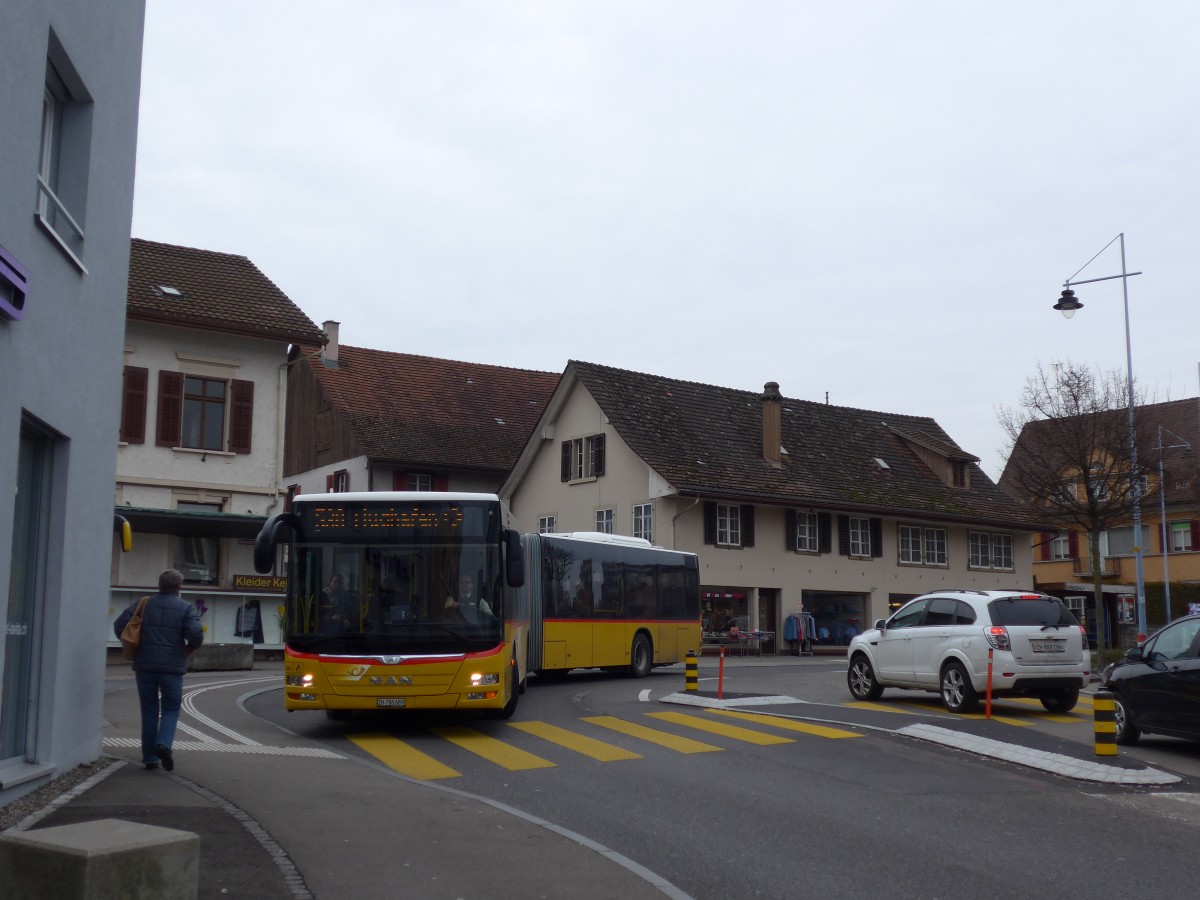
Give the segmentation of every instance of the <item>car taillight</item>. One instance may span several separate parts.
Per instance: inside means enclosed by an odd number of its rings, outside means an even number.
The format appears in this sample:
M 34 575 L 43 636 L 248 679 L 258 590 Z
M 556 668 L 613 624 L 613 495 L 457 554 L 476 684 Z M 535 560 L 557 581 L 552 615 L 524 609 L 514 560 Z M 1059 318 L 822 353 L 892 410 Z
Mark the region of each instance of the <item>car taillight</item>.
M 1082 650 L 1086 652 L 1089 650 L 1089 645 L 1087 633 L 1085 628 L 1082 624 L 1078 627 L 1080 628 L 1082 644 Z
M 989 644 L 995 649 L 1009 651 L 1011 647 L 1009 636 L 1006 627 L 993 625 L 984 629 L 984 635 Z

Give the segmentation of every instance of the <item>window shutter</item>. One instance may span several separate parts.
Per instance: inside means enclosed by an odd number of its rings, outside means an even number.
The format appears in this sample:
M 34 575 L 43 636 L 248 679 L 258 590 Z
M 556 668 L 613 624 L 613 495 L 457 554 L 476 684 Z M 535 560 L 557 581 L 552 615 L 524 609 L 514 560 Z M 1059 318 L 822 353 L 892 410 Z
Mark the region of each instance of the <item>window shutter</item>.
M 849 521 L 849 517 L 840 514 L 838 518 L 839 542 L 839 554 L 845 556 L 849 556 L 850 552 Z
M 448 481 L 448 476 L 444 474 L 435 474 L 432 478 L 432 486 L 434 491 L 441 492 L 446 492 L 449 490 Z
M 1200 550 L 1200 521 L 1193 520 L 1190 522 L 1191 544 L 1192 550 Z
M 571 476 L 572 441 L 566 440 L 561 442 L 561 464 L 560 481 L 565 482 L 569 481 Z
M 787 550 L 794 551 L 797 549 L 797 542 L 796 538 L 797 526 L 797 512 L 792 509 L 787 509 L 785 515 L 785 545 Z
M 252 434 L 254 382 L 243 380 L 232 380 L 231 385 L 231 403 L 229 441 L 229 452 L 241 454 L 250 454 L 252 444 Z
M 334 492 L 335 488 L 335 474 L 330 474 L 326 476 L 326 493 Z
M 144 367 L 124 366 L 123 393 L 120 432 L 120 440 L 126 443 L 135 444 L 145 443 L 146 410 L 148 386 L 148 369 Z
M 740 507 L 741 546 L 746 547 L 753 547 L 755 544 L 755 535 L 754 506 L 750 505 L 744 505 Z
M 1041 561 L 1047 561 L 1051 559 L 1052 542 L 1056 536 L 1051 532 L 1040 532 L 1038 551 L 1038 559 Z
M 822 512 L 818 514 L 819 550 L 820 553 L 830 553 L 832 545 L 832 517 L 830 513 Z
M 156 446 L 177 447 L 181 440 L 184 376 L 179 372 L 160 370 L 158 391 L 158 413 L 156 435 Z
M 883 547 L 882 520 L 878 518 L 871 518 L 869 521 L 872 557 L 880 559 L 883 555 Z
M 715 545 L 717 541 L 717 526 L 716 503 L 712 501 L 705 501 L 703 510 L 704 514 L 704 542 L 707 544 Z
M 1074 531 L 1068 531 L 1068 553 L 1070 558 L 1074 560 L 1079 558 L 1079 554 L 1078 533 Z
M 598 477 L 604 475 L 605 471 L 605 434 L 598 434 L 593 437 L 594 467 L 593 474 Z
M 408 472 L 398 472 L 394 471 L 393 474 L 392 487 L 393 491 L 403 491 L 407 490 L 408 480 Z

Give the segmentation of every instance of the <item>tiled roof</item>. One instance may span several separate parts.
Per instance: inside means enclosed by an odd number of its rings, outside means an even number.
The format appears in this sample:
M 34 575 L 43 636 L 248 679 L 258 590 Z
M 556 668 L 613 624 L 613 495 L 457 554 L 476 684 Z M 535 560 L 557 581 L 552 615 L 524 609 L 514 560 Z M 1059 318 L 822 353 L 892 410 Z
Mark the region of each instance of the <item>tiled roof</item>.
M 324 344 L 325 334 L 269 279 L 247 257 L 135 239 L 131 240 L 127 314 L 130 319 L 155 321 L 219 331 L 257 336 L 310 346 Z
M 847 510 L 1034 528 L 1031 514 L 1002 493 L 977 465 L 971 465 L 969 490 L 949 487 L 925 465 L 901 435 L 967 463 L 975 458 L 961 450 L 932 418 L 877 412 L 784 398 L 781 404 L 782 464 L 778 468 L 762 459 L 762 394 L 632 372 L 574 360 L 567 366 L 596 400 L 621 438 L 651 467 L 682 493 Z
M 1163 462 L 1167 485 L 1165 499 L 1169 503 L 1195 502 L 1200 496 L 1197 475 L 1200 470 L 1200 397 L 1180 400 L 1145 404 L 1138 407 L 1136 416 L 1138 457 L 1139 468 L 1144 472 L 1152 472 L 1157 476 L 1159 436 L 1158 427 L 1162 426 Z M 1029 422 L 1024 425 L 1002 474 L 1000 484 L 1011 492 L 1019 491 L 1017 474 L 1022 456 L 1042 444 L 1049 444 L 1054 438 L 1055 431 L 1050 420 L 1042 419 Z M 1128 413 L 1124 408 L 1107 411 L 1104 415 L 1125 418 Z M 1121 429 L 1099 429 L 1100 434 L 1121 434 Z M 1048 459 L 1050 455 L 1043 449 L 1038 454 Z M 1181 445 L 1185 442 L 1193 448 L 1191 452 Z M 1186 480 L 1187 488 L 1177 486 Z
M 341 345 L 336 368 L 327 367 L 319 357 L 309 363 L 333 405 L 344 415 L 363 451 L 373 459 L 492 469 L 506 472 L 513 465 L 558 383 L 560 374 L 464 362 Z

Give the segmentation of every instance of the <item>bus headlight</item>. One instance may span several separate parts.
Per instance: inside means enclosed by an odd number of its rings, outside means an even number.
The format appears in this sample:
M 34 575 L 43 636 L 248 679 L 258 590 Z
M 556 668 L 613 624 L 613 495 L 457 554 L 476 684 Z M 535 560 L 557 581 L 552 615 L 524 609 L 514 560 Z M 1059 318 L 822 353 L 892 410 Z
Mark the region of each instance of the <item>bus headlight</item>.
M 481 674 L 483 673 L 473 673 L 470 677 L 470 686 L 494 685 L 499 683 L 499 675 L 495 673 Z
M 301 675 L 287 675 L 285 681 L 285 685 L 293 687 L 309 687 L 313 684 L 314 676 L 310 673 L 306 673 Z

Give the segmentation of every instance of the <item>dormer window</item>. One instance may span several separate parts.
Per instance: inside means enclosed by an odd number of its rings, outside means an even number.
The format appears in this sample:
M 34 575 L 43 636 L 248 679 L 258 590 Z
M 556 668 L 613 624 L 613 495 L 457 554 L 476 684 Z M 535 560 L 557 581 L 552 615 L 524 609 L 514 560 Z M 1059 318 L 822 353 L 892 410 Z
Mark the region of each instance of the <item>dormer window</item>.
M 951 483 L 954 488 L 965 488 L 969 486 L 967 464 L 962 461 L 951 461 Z

